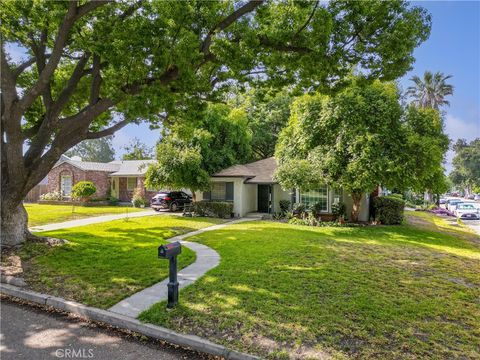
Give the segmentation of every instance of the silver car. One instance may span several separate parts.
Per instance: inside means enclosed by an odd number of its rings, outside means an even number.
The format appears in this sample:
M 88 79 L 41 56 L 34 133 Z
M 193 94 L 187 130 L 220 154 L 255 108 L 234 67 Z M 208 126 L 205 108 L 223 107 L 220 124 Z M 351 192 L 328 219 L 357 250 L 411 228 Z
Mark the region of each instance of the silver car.
M 475 203 L 465 202 L 463 203 L 458 203 L 455 210 L 454 209 L 454 213 L 459 219 L 468 220 L 466 219 L 473 220 L 478 220 L 480 217 L 480 212 L 479 214 L 480 209 L 477 207 Z

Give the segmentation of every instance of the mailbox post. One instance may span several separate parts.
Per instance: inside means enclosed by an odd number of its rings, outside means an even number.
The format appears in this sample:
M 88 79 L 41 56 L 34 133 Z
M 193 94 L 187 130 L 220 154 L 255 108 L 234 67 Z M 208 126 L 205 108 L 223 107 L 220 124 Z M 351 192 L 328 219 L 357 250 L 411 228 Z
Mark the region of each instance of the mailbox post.
M 168 299 L 167 308 L 173 308 L 178 302 L 178 288 L 179 284 L 177 280 L 177 257 L 181 252 L 181 244 L 178 242 L 168 243 L 170 244 L 161 245 L 158 249 L 158 257 L 160 258 L 169 259 L 169 283 L 167 284 L 168 290 Z

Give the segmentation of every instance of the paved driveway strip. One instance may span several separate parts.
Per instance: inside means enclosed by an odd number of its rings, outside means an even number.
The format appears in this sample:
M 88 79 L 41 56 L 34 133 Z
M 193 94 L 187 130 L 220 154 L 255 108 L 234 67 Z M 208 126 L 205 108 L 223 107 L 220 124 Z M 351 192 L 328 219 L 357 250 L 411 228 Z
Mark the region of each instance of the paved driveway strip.
M 130 212 L 126 211 L 125 213 L 119 214 L 104 215 L 91 217 L 63 222 L 36 226 L 29 229 L 30 231 L 34 232 L 51 231 L 94 224 L 106 222 L 128 218 L 132 218 L 149 216 L 160 215 L 171 215 L 182 216 L 182 213 L 175 213 L 168 212 L 163 213 L 161 212 L 156 212 L 153 210 L 145 210 L 147 211 L 135 212 Z
M 197 243 L 185 241 L 182 239 L 209 231 L 217 230 L 233 224 L 249 221 L 259 220 L 255 218 L 242 218 L 237 220 L 232 221 L 222 224 L 212 226 L 184 234 L 166 240 L 172 242 L 178 241 L 184 246 L 192 250 L 196 253 L 196 262 L 183 269 L 178 274 L 179 289 L 181 289 L 193 283 L 201 277 L 208 271 L 219 265 L 220 257 L 218 253 L 212 249 L 204 245 Z M 136 318 L 141 312 L 147 309 L 157 302 L 167 300 L 168 293 L 167 286 L 168 278 L 121 301 L 109 309 L 110 311 L 130 317 Z

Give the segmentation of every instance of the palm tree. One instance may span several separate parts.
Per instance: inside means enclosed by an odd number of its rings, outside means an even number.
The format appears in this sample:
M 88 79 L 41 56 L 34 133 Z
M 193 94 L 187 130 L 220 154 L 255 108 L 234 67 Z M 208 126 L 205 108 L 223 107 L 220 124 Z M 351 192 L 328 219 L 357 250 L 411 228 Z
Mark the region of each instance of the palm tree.
M 445 100 L 445 97 L 453 94 L 453 85 L 448 84 L 445 82 L 453 76 L 451 75 L 446 76 L 440 72 L 433 73 L 429 71 L 426 71 L 423 76 L 423 80 L 419 77 L 415 75 L 410 80 L 414 82 L 414 85 L 407 88 L 407 94 L 413 98 L 413 102 L 420 107 L 426 107 L 433 108 L 437 110 L 442 106 L 446 105 L 450 105 L 449 101 Z

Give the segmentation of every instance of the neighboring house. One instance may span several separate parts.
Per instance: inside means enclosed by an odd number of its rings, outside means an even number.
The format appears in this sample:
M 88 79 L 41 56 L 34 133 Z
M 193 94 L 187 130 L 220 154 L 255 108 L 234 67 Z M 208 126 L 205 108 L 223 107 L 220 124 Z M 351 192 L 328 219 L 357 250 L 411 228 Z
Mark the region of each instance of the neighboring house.
M 108 163 L 92 162 L 86 162 L 79 160 L 74 160 L 62 155 L 62 157 L 51 170 L 48 175 L 48 192 L 56 191 L 61 192 L 64 197 L 70 197 L 72 187 L 79 181 L 90 181 L 95 184 L 97 191 L 94 197 L 99 198 L 105 198 L 110 190 L 110 195 L 117 198 L 121 201 L 130 201 L 135 188 L 141 188 L 146 199 L 149 201 L 156 191 L 145 188 L 144 183 L 145 175 L 148 165 L 155 162 L 155 160 L 141 160 L 113 161 Z
M 250 212 L 271 213 L 280 212 L 279 200 L 288 200 L 294 203 L 303 203 L 308 206 L 319 202 L 322 206 L 325 220 L 331 218 L 332 205 L 338 202 L 344 202 L 347 208 L 347 214 L 350 214 L 352 207 L 352 198 L 341 190 L 326 186 L 314 191 L 303 191 L 299 189 L 294 189 L 285 192 L 273 178 L 277 165 L 274 156 L 266 159 L 243 165 L 236 165 L 223 170 L 211 176 L 212 186 L 211 191 L 197 193 L 197 200 L 212 201 L 233 201 L 235 216 L 244 216 Z M 367 194 L 362 199 L 359 221 L 369 221 L 369 198 Z

